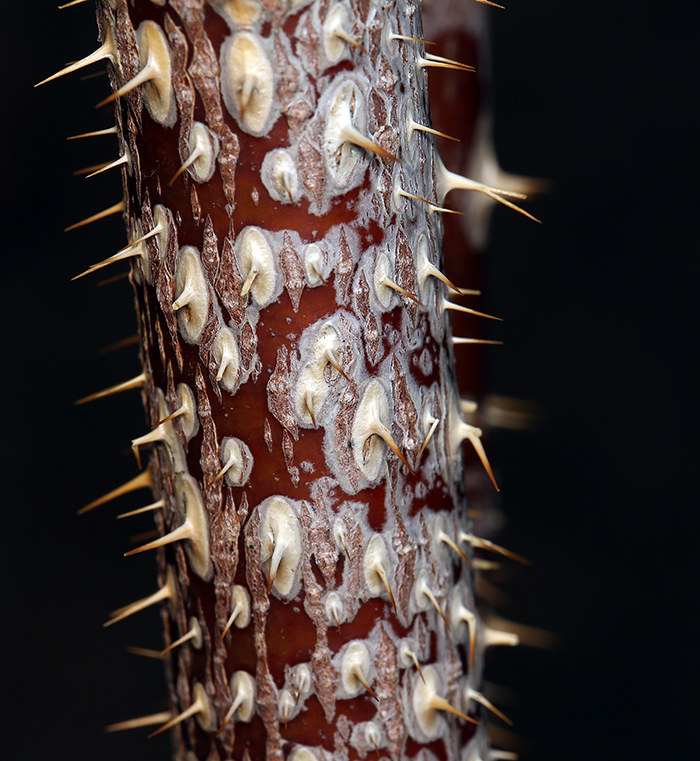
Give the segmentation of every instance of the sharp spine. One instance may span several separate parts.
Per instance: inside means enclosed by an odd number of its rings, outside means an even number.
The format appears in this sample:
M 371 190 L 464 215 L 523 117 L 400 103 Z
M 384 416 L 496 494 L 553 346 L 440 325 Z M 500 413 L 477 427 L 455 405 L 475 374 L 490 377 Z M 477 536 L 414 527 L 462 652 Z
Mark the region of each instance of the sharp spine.
M 124 494 L 143 488 L 147 488 L 152 489 L 154 485 L 150 469 L 147 469 L 126 483 L 90 503 L 79 510 L 77 514 L 81 515 Z
M 64 229 L 64 231 L 67 232 L 74 230 L 115 214 L 124 212 L 126 206 L 124 200 L 121 201 L 106 209 L 80 221 Z
M 81 405 L 99 399 L 123 392 L 124 391 L 143 387 L 146 381 L 145 371 L 133 378 L 82 398 L 75 402 L 76 406 Z

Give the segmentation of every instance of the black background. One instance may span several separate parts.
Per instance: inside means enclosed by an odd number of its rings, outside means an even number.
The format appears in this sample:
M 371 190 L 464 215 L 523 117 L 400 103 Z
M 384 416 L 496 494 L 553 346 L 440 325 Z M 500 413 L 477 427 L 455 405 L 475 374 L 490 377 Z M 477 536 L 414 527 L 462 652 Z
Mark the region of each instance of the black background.
M 512 600 L 511 618 L 558 632 L 561 646 L 553 652 L 519 649 L 504 654 L 491 678 L 514 689 L 514 703 L 506 707 L 537 761 L 697 757 L 697 692 L 698 566 L 695 480 L 698 457 L 696 396 L 698 259 L 697 228 L 697 7 L 686 3 L 508 0 L 506 12 L 491 9 L 496 89 L 496 145 L 505 170 L 552 180 L 553 191 L 529 207 L 545 223 L 539 227 L 505 210 L 496 212 L 488 258 L 487 310 L 505 318 L 500 333 L 507 345 L 489 353 L 489 390 L 542 403 L 545 411 L 538 432 L 494 432 L 489 443 L 503 491 L 503 509 L 510 518 L 501 542 L 534 559 L 534 568 L 518 570 L 505 588 Z M 4 757 L 30 759 L 167 759 L 168 739 L 145 740 L 142 732 L 104 735 L 104 724 L 160 709 L 165 690 L 159 663 L 123 653 L 125 644 L 160 647 L 156 612 L 145 613 L 109 630 L 100 629 L 109 611 L 156 590 L 153 557 L 121 558 L 130 536 L 149 529 L 150 518 L 116 522 L 114 505 L 77 519 L 75 509 L 136 472 L 126 450 L 130 439 L 146 429 L 136 393 L 74 409 L 72 400 L 139 372 L 134 349 L 100 356 L 96 350 L 136 331 L 128 282 L 96 288 L 96 278 L 71 284 L 69 277 L 120 248 L 125 237 L 118 217 L 64 236 L 63 227 L 120 199 L 117 175 L 72 179 L 71 170 L 115 157 L 113 137 L 66 143 L 66 135 L 109 125 L 109 114 L 91 108 L 107 91 L 104 77 L 80 83 L 78 74 L 34 91 L 31 85 L 93 47 L 95 32 L 91 3 L 61 12 L 43 1 L 5 3 L 1 12 L 2 258 L 2 579 L 3 641 Z M 119 503 L 119 511 L 143 505 L 143 494 Z

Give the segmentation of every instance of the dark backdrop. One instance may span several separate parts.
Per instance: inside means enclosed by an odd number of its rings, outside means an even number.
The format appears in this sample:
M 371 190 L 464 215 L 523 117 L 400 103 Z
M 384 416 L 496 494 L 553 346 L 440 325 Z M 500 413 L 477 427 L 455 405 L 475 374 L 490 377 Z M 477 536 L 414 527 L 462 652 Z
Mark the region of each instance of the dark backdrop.
M 695 477 L 698 456 L 696 391 L 697 321 L 694 309 L 698 270 L 696 194 L 697 82 L 695 31 L 700 18 L 681 3 L 509 0 L 507 12 L 493 10 L 497 149 L 506 170 L 551 179 L 553 191 L 529 208 L 545 222 L 539 227 L 505 210 L 496 212 L 488 259 L 487 311 L 503 316 L 506 345 L 489 353 L 489 387 L 493 392 L 538 401 L 545 410 L 536 433 L 493 432 L 490 442 L 509 521 L 501 541 L 536 561 L 532 569 L 517 570 L 504 588 L 513 601 L 509 616 L 559 633 L 561 646 L 551 653 L 521 648 L 503 655 L 490 677 L 513 690 L 508 708 L 536 761 L 696 757 L 698 577 Z M 109 611 L 155 590 L 153 557 L 120 558 L 132 534 L 148 530 L 149 519 L 116 522 L 114 505 L 77 519 L 75 509 L 135 473 L 126 445 L 145 427 L 136 392 L 76 410 L 71 400 L 138 373 L 134 349 L 100 356 L 96 350 L 136 331 L 127 281 L 96 288 L 96 277 L 71 284 L 69 277 L 121 247 L 125 236 L 117 217 L 66 236 L 61 228 L 120 199 L 116 175 L 74 180 L 70 171 L 114 157 L 113 138 L 66 143 L 65 136 L 109 125 L 109 114 L 91 109 L 106 90 L 104 77 L 83 82 L 75 75 L 34 92 L 31 84 L 93 48 L 95 30 L 90 3 L 61 12 L 44 1 L 6 3 L 2 10 L 2 272 L 2 485 L 3 672 L 5 757 L 29 759 L 167 759 L 168 739 L 144 740 L 142 732 L 106 736 L 103 724 L 157 710 L 165 692 L 159 663 L 123 653 L 125 644 L 159 647 L 155 612 L 102 632 Z M 119 511 L 143 505 L 143 494 L 118 504 Z

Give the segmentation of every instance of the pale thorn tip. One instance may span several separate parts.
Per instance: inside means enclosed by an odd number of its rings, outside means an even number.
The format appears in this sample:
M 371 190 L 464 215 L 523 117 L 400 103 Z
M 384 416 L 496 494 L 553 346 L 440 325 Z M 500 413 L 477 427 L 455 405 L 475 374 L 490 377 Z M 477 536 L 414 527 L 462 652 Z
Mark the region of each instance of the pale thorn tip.
M 104 172 L 122 165 L 128 163 L 129 159 L 128 154 L 126 153 L 114 161 L 108 163 L 102 166 L 97 170 L 92 172 L 86 176 L 86 179 L 93 177 Z
M 453 336 L 451 340 L 454 345 L 482 344 L 483 345 L 503 345 L 502 341 L 489 340 L 472 338 L 464 337 L 455 337 Z
M 161 601 L 168 599 L 172 600 L 175 596 L 174 578 L 172 572 L 169 572 L 165 583 L 157 592 L 113 612 L 112 617 L 102 626 L 105 628 L 149 607 L 156 604 Z
M 379 466 L 378 454 L 373 447 L 373 437 L 378 435 L 413 475 L 414 472 L 403 454 L 399 449 L 390 431 L 383 421 L 388 419 L 389 411 L 386 393 L 378 380 L 369 383 L 365 389 L 353 423 L 353 442 L 355 462 L 359 469 L 372 480 L 377 477 Z
M 413 301 L 420 306 L 424 306 L 422 302 L 418 298 L 416 295 L 411 293 L 395 283 L 385 276 L 381 277 L 381 284 L 386 286 L 400 293 L 408 298 Z
M 468 400 L 461 397 L 459 402 L 460 412 L 464 415 L 468 415 L 477 412 L 478 408 L 478 403 L 472 400 Z
M 477 621 L 476 614 L 465 606 L 458 586 L 454 586 L 450 606 L 450 615 L 456 627 L 461 622 L 465 622 L 467 625 L 470 647 L 470 666 L 472 671 L 474 670 L 476 643 L 476 631 Z
M 150 504 L 140 508 L 118 515 L 116 519 L 121 519 L 158 510 L 165 507 L 165 498 L 161 497 L 160 499 Z
M 115 214 L 123 212 L 126 207 L 124 199 L 116 204 L 106 209 L 80 221 L 64 229 L 64 231 L 68 232 Z
M 408 647 L 403 647 L 403 652 L 407 656 L 411 658 L 417 670 L 424 685 L 428 686 L 427 685 L 423 672 L 420 665 L 416 654 L 413 650 Z
M 456 311 L 498 321 L 502 321 L 502 318 L 486 314 L 461 305 L 455 304 L 446 299 L 443 299 L 443 309 L 448 310 Z
M 270 593 L 276 579 L 280 564 L 284 557 L 285 553 L 288 548 L 290 543 L 275 536 L 273 553 L 271 559 L 267 582 L 267 592 Z
M 441 680 L 433 666 L 427 666 L 424 683 L 416 682 L 413 690 L 412 703 L 416 719 L 421 730 L 431 739 L 435 739 L 440 730 L 440 726 L 436 718 L 436 712 L 441 711 L 451 713 L 470 723 L 481 726 L 479 722 L 460 711 L 453 706 L 443 697 L 437 693 L 441 688 Z
M 278 704 L 278 709 L 279 715 L 283 718 L 284 722 L 285 731 L 287 730 L 289 718 L 294 709 L 295 705 L 293 697 L 288 690 L 283 690 L 279 693 Z
M 535 427 L 542 415 L 542 407 L 536 402 L 498 395 L 488 395 L 483 401 L 483 416 L 488 426 L 522 431 L 531 430 Z
M 231 459 L 219 472 L 212 481 L 207 484 L 204 488 L 204 490 L 207 490 L 217 483 L 220 479 L 224 477 L 226 473 L 234 464 L 235 460 Z
M 332 612 L 333 618 L 339 635 L 342 634 L 341 629 L 340 623 L 337 611 L 334 607 L 331 611 Z
M 426 57 L 419 56 L 417 57 L 416 62 L 419 68 L 440 68 L 451 69 L 464 72 L 474 72 L 475 68 L 462 64 L 458 64 L 457 62 L 449 63 L 439 60 L 434 60 L 427 58 L 428 54 L 426 52 Z
M 173 312 L 178 311 L 189 304 L 193 297 L 197 296 L 194 286 L 188 283 L 178 298 L 173 302 L 172 307 Z
M 340 518 L 335 523 L 333 529 L 334 538 L 342 547 L 348 560 L 352 562 L 352 557 L 348 549 L 346 540 L 347 538 L 344 524 Z
M 78 400 L 74 403 L 76 406 L 113 395 L 124 391 L 143 387 L 146 380 L 145 371 L 133 378 L 82 398 Z
M 371 427 L 373 432 L 381 438 L 407 468 L 412 475 L 415 475 L 415 472 L 409 464 L 406 458 L 400 450 L 388 428 L 380 421 L 376 419 Z
M 359 669 L 355 669 L 355 675 L 358 680 L 362 685 L 368 693 L 375 701 L 379 703 L 379 699 L 374 691 L 366 680 L 359 671 Z
M 540 223 L 538 219 L 507 199 L 512 198 L 523 200 L 527 198 L 525 194 L 489 186 L 466 177 L 447 170 L 439 156 L 436 161 L 436 168 L 438 192 L 441 203 L 452 190 L 460 189 L 477 191 L 498 202 L 522 214 L 533 221 Z
M 366 49 L 346 32 L 341 29 L 335 29 L 333 32 L 334 35 L 339 38 L 358 49 L 367 55 L 368 53 Z
M 460 62 L 425 52 L 425 58 L 430 62 L 446 64 L 452 67 L 463 69 L 470 72 L 474 72 L 476 67 Z
M 396 192 L 401 196 L 427 204 L 431 212 L 448 213 L 454 214 L 462 216 L 466 216 L 465 212 L 450 209 L 436 205 L 426 199 L 406 192 L 401 188 L 399 187 Z
M 460 288 L 447 278 L 447 276 L 431 263 L 429 259 L 425 255 L 423 266 L 427 276 L 433 276 L 439 280 L 458 295 L 480 295 L 480 291 L 473 291 Z
M 399 159 L 364 135 L 356 128 L 351 124 L 345 124 L 343 127 L 343 136 L 346 141 L 378 155 L 383 158 L 387 158 L 397 163 L 401 163 Z
M 114 263 L 134 257 L 139 256 L 144 257 L 148 256 L 147 250 L 143 245 L 144 242 L 162 232 L 164 228 L 159 224 L 151 230 L 121 249 L 115 254 L 108 258 L 90 266 L 87 270 L 72 278 L 72 282 Z M 120 279 L 129 275 L 128 274 L 123 274 L 114 279 Z M 103 281 L 99 284 L 105 284 L 112 281 Z
M 482 443 L 480 437 L 482 433 L 480 429 L 463 423 L 463 431 L 464 437 L 470 441 L 497 492 L 501 492 L 497 483 Z
M 472 546 L 491 551 L 509 558 L 526 565 L 533 566 L 532 561 L 500 546 L 495 544 L 489 540 L 478 537 L 463 531 L 459 531 L 458 538 L 458 542 L 467 542 Z
M 240 296 L 243 297 L 248 293 L 256 277 L 259 273 L 258 269 L 253 268 L 249 273 L 242 287 L 241 291 Z
M 100 163 L 92 165 L 73 171 L 73 176 L 83 176 L 87 175 L 93 171 L 102 169 L 107 166 L 111 162 L 100 162 Z
M 419 578 L 417 590 L 419 595 L 425 595 L 431 603 L 442 619 L 448 631 L 451 631 L 451 627 L 434 594 L 427 584 L 423 575 Z
M 202 645 L 202 630 L 197 618 L 193 617 L 190 620 L 190 627 L 186 634 L 173 642 L 159 653 L 159 656 L 162 657 L 169 652 L 187 642 L 193 639 L 193 647 L 196 649 L 200 649 Z
M 112 724 L 105 727 L 105 731 L 108 733 L 149 726 L 169 721 L 172 717 L 172 711 L 165 711 L 145 716 Z
M 201 145 L 198 145 L 192 152 L 189 157 L 180 167 L 170 180 L 168 186 L 172 186 L 179 176 L 180 176 L 199 158 L 204 154 L 205 150 Z
M 391 588 L 389 580 L 389 569 L 390 561 L 384 540 L 380 534 L 375 534 L 367 546 L 363 559 L 365 580 L 373 595 L 377 595 L 381 594 L 381 590 L 380 585 L 375 582 L 374 575 L 378 577 L 381 585 L 387 593 L 395 613 L 398 616 L 397 606 Z
M 495 571 L 501 568 L 502 564 L 498 561 L 494 561 L 486 560 L 482 558 L 475 558 L 472 564 L 476 571 Z M 493 587 L 490 584 L 489 587 Z M 483 581 L 479 583 L 483 583 Z
M 240 585 L 233 585 L 231 592 L 231 600 L 232 612 L 222 633 L 217 643 L 218 648 L 232 625 L 235 624 L 238 629 L 244 629 L 249 625 L 251 618 L 250 596 L 246 589 Z
M 139 470 L 142 467 L 140 453 L 140 447 L 144 445 L 158 442 L 165 441 L 167 434 L 163 424 L 161 424 L 148 433 L 136 438 L 131 441 L 131 449 L 136 459 Z
M 129 259 L 133 257 L 141 256 L 145 253 L 143 247 L 140 242 L 131 245 L 102 261 L 92 265 L 86 270 L 71 279 L 73 281 L 75 281 L 115 263 Z
M 118 132 L 116 124 L 115 126 L 108 128 L 100 130 L 92 131 L 72 136 L 65 138 L 70 141 L 71 140 L 81 139 L 90 137 L 106 135 L 111 134 L 117 134 Z
M 456 552 L 466 562 L 470 565 L 472 565 L 471 561 L 470 561 L 454 541 L 449 536 L 446 532 L 440 530 L 437 535 L 437 539 L 442 542 L 446 544 Z
M 165 230 L 162 224 L 158 223 L 153 229 L 139 237 L 117 252 L 119 254 L 123 253 L 159 234 Z
M 420 460 L 424 451 L 432 437 L 441 419 L 432 417 L 430 414 L 427 421 L 430 425 L 430 427 L 419 452 L 416 459 L 417 463 Z
M 152 428 L 153 431 L 160 426 L 177 418 L 191 410 L 187 404 L 180 407 L 174 412 L 168 415 L 157 422 Z
M 271 498 L 264 510 L 264 516 L 261 528 L 262 547 L 261 572 L 266 578 L 268 593 L 274 588 L 278 594 L 284 597 L 290 594 L 297 578 L 301 556 L 301 527 L 290 502 L 280 496 Z
M 451 713 L 470 723 L 481 726 L 480 722 L 468 716 L 454 707 L 445 699 L 433 693 L 429 700 L 429 707 Z
M 558 636 L 553 632 L 492 616 L 487 621 L 484 631 L 484 641 L 490 640 L 492 644 L 522 645 L 546 649 L 555 649 L 558 643 Z M 501 642 L 492 642 L 498 638 Z
M 467 698 L 476 701 L 500 718 L 510 726 L 513 726 L 513 721 L 511 720 L 491 703 L 484 695 L 468 687 L 467 690 Z
M 239 720 L 247 723 L 252 719 L 255 708 L 255 703 L 256 683 L 253 677 L 245 671 L 236 671 L 231 679 L 231 691 L 233 695 L 233 701 L 227 712 L 223 721 L 215 735 L 217 736 L 222 732 L 226 725 L 235 714 L 239 711 Z
M 341 684 L 348 694 L 353 694 L 359 691 L 355 681 L 365 689 L 372 699 L 379 702 L 378 698 L 368 681 L 370 665 L 370 655 L 366 645 L 362 641 L 356 640 L 349 644 L 343 655 L 340 667 Z
M 425 679 L 420 665 L 414 653 L 412 651 L 410 654 L 412 657 L 414 661 L 416 667 L 423 683 L 425 683 Z
M 95 62 L 108 58 L 114 62 L 115 47 L 112 36 L 108 36 L 103 44 L 97 50 L 85 57 L 67 66 L 56 73 L 36 84 L 35 87 L 37 87 L 71 73 L 79 70 Z
M 311 674 L 309 668 L 306 664 L 302 664 L 296 668 L 296 674 L 298 690 L 295 705 L 298 705 L 299 700 L 302 693 L 311 689 Z
M 421 43 L 425 45 L 435 45 L 436 43 L 432 41 L 425 40 L 425 39 L 407 36 L 395 34 L 392 33 L 388 35 L 390 40 L 394 40 L 411 41 Z
M 482 292 L 479 290 L 463 288 L 461 287 L 457 289 L 458 294 L 462 296 L 467 295 L 479 296 Z
M 377 574 L 382 582 L 386 590 L 390 600 L 395 613 L 398 616 L 397 606 L 391 589 L 387 574 L 384 568 L 380 566 L 375 569 Z
M 217 646 L 220 645 L 223 640 L 233 624 L 235 620 L 239 614 L 243 609 L 243 602 L 238 602 L 234 608 L 217 643 Z
M 147 736 L 149 739 L 167 730 L 198 713 L 207 714 L 211 709 L 209 702 L 203 687 L 198 682 L 193 691 L 195 698 L 189 708 L 173 718 L 154 732 Z
M 67 8 L 86 2 L 86 0 L 71 0 L 71 2 L 66 3 L 57 7 L 60 10 Z
M 442 132 L 430 127 L 425 126 L 416 122 L 411 118 L 409 120 L 409 129 L 412 131 L 417 130 L 432 134 L 455 142 L 460 142 L 459 139 Z
M 305 393 L 304 402 L 311 418 L 314 429 L 318 428 L 317 427 L 315 416 L 313 409 L 313 388 L 308 388 Z
M 139 547 L 124 553 L 124 557 L 127 557 L 164 546 L 179 541 L 193 538 L 195 535 L 195 529 L 191 522 L 186 519 L 183 524 L 167 534 Z
M 143 69 L 135 76 L 112 94 L 96 105 L 96 108 L 100 108 L 116 100 L 132 91 L 141 85 L 157 77 L 160 72 L 156 57 L 153 51 L 149 50 L 147 61 Z
M 325 358 L 337 372 L 341 374 L 347 381 L 351 381 L 347 374 L 343 369 L 333 352 L 329 347 L 324 356 Z
M 81 515 L 124 494 L 134 491 L 141 488 L 153 488 L 153 482 L 150 469 L 147 469 L 126 483 L 90 503 L 79 510 L 77 514 Z
M 499 646 L 516 646 L 520 645 L 520 640 L 517 634 L 492 629 L 488 627 L 483 627 L 483 637 L 484 647 Z
M 498 3 L 493 2 L 490 0 L 475 0 L 475 2 L 493 7 L 505 10 L 505 6 L 497 4 Z

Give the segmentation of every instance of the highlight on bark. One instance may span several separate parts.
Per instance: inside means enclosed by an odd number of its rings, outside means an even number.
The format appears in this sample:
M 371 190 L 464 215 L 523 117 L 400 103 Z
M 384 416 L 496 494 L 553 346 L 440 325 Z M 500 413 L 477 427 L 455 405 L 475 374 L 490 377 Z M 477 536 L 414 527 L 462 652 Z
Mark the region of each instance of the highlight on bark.
M 412 0 L 285 0 L 96 0 L 100 46 L 40 84 L 106 60 L 113 91 L 97 105 L 115 108 L 115 127 L 84 132 L 70 139 L 118 134 L 119 157 L 86 172 L 120 171 L 125 198 L 66 229 L 71 230 L 117 213 L 126 219 L 128 245 L 75 277 L 126 264 L 135 291 L 143 372 L 80 400 L 79 404 L 137 388 L 145 401 L 148 427 L 130 443 L 141 473 L 79 510 L 82 514 L 140 488 L 153 491 L 151 503 L 118 517 L 154 513 L 158 536 L 124 554 L 154 551 L 158 569 L 157 591 L 110 614 L 107 627 L 154 605 L 162 606 L 166 646 L 149 654 L 168 662 L 171 710 L 109 725 L 108 732 L 160 724 L 150 737 L 172 729 L 176 758 L 294 759 L 300 761 L 365 758 L 479 760 L 512 756 L 490 748 L 485 713 L 512 723 L 482 690 L 485 649 L 543 640 L 539 633 L 513 626 L 480 609 L 475 578 L 495 566 L 482 553 L 530 562 L 480 535 L 467 509 L 463 443 L 468 442 L 496 490 L 498 484 L 482 443 L 484 414 L 460 396 L 454 346 L 471 365 L 461 392 L 477 395 L 478 345 L 500 343 L 482 337 L 480 320 L 498 318 L 454 300 L 479 296 L 478 283 L 460 284 L 462 261 L 447 255 L 451 244 L 470 248 L 481 235 L 490 205 L 498 203 L 538 221 L 514 203 L 526 197 L 496 166 L 472 84 L 465 119 L 450 118 L 449 104 L 429 100 L 428 77 L 475 78 L 485 10 L 465 0 L 451 19 L 442 0 L 422 6 Z M 454 33 L 471 56 L 464 63 L 425 49 Z M 445 206 L 453 189 L 480 199 Z M 476 334 L 454 337 L 453 318 Z M 431 105 L 451 123 L 432 126 Z M 452 244 L 442 240 L 445 227 L 460 231 Z M 437 153 L 436 140 L 450 141 L 445 160 Z

